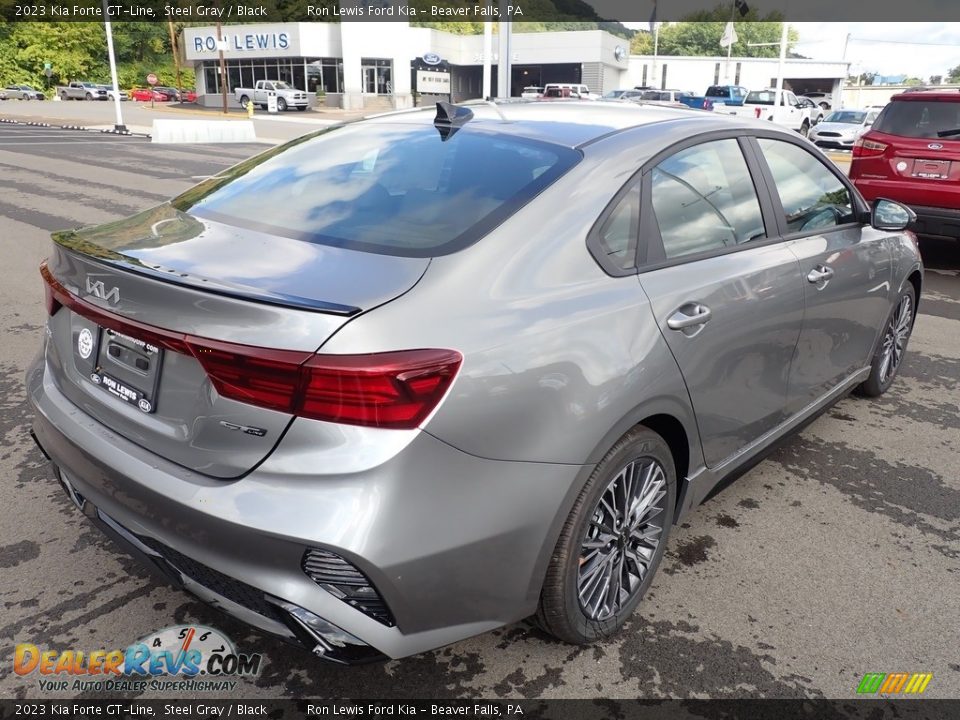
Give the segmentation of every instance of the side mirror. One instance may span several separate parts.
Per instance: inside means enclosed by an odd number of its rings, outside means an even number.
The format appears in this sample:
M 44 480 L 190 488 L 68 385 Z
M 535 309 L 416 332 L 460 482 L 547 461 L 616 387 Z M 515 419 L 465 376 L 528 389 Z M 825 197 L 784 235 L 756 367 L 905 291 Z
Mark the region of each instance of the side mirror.
M 881 230 L 897 231 L 904 230 L 912 223 L 916 221 L 916 214 L 906 206 L 894 201 L 882 198 L 878 198 L 872 203 L 870 223 L 872 227 Z

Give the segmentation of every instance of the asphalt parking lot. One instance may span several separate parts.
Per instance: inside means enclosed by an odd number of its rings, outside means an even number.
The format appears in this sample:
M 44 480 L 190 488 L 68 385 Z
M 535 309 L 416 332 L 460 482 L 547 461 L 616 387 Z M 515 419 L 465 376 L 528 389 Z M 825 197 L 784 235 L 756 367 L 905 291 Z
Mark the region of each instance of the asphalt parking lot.
M 39 346 L 45 314 L 37 266 L 48 252 L 49 231 L 112 220 L 151 206 L 267 146 L 159 146 L 137 138 L 0 124 L 0 476 L 0 697 L 38 697 L 36 681 L 10 672 L 14 644 L 26 642 L 53 649 L 114 649 L 169 625 L 194 622 L 219 628 L 246 652 L 263 652 L 267 663 L 259 679 L 242 683 L 234 697 L 625 697 L 851 697 L 865 672 L 933 672 L 928 697 L 960 697 L 960 592 L 960 245 L 922 243 L 929 268 L 908 357 L 892 390 L 879 401 L 847 398 L 705 504 L 672 533 L 668 553 L 650 593 L 624 632 L 594 648 L 565 646 L 521 624 L 405 660 L 356 668 L 321 665 L 305 652 L 264 637 L 183 594 L 154 582 L 85 520 L 63 494 L 27 434 L 30 419 L 22 383 L 25 368 Z

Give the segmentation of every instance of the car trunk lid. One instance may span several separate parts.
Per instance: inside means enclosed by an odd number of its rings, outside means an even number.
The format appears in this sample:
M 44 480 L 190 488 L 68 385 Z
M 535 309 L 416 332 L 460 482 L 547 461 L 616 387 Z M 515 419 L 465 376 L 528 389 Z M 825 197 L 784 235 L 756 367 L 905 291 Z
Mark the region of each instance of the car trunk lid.
M 281 354 L 312 353 L 352 317 L 398 297 L 418 282 L 430 260 L 373 254 L 273 236 L 184 213 L 167 204 L 125 220 L 94 228 L 54 234 L 55 246 L 46 270 L 51 308 L 47 360 L 59 389 L 82 410 L 116 432 L 167 459 L 217 478 L 236 478 L 256 466 L 275 445 L 293 417 L 291 413 L 230 399 L 217 392 L 187 339 L 200 338 L 206 350 L 224 343 Z

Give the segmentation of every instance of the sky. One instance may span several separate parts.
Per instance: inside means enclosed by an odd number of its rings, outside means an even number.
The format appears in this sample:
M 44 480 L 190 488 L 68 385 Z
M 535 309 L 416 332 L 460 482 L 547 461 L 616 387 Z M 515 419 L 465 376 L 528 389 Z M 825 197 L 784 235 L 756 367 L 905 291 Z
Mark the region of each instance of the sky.
M 887 76 L 904 74 L 927 81 L 931 75 L 946 75 L 948 70 L 960 64 L 960 23 L 918 22 L 914 23 L 874 22 L 797 22 L 790 25 L 799 32 L 800 41 L 792 46 L 796 52 L 814 59 L 831 61 L 844 59 L 844 45 L 847 34 L 851 35 L 845 58 L 852 63 L 852 72 L 874 72 Z M 629 28 L 646 29 L 648 23 L 625 23 Z

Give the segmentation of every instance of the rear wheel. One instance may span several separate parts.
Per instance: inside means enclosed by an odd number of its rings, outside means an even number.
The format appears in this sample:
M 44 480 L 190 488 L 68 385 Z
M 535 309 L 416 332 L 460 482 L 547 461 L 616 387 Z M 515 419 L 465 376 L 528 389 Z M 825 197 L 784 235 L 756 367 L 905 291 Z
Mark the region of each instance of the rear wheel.
M 884 393 L 892 385 L 903 359 L 914 322 L 916 303 L 915 290 L 909 282 L 902 292 L 886 324 L 883 337 L 871 363 L 871 372 L 867 380 L 855 389 L 858 396 L 875 397 Z
M 805 138 L 809 136 L 810 128 L 809 120 L 804 120 L 800 130 L 800 134 Z
M 245 110 L 250 102 L 250 101 L 249 97 L 247 95 L 243 95 L 240 99 L 240 104 Z
M 62 101 L 67 101 L 69 98 L 68 94 L 65 92 L 61 92 L 60 96 Z
M 576 644 L 588 644 L 618 631 L 632 613 L 650 584 L 664 552 L 674 511 L 676 479 L 673 458 L 666 443 L 657 433 L 639 425 L 617 442 L 599 464 L 578 497 L 563 528 L 549 565 L 535 619 L 544 630 L 565 641 Z

